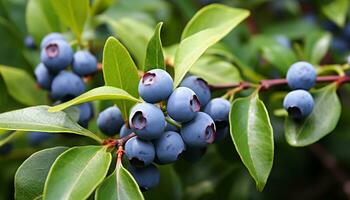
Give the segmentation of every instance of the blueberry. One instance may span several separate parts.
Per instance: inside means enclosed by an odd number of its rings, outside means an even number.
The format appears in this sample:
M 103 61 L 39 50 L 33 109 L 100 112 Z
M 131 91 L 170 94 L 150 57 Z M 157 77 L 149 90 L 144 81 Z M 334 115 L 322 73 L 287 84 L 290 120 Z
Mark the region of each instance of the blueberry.
M 56 73 L 66 68 L 70 65 L 71 65 L 73 58 L 73 51 L 71 47 L 66 41 L 60 40 L 51 40 L 41 51 L 41 52 L 40 56 L 41 60 L 50 71 Z
M 87 128 L 88 126 L 89 121 L 90 121 L 94 114 L 93 107 L 91 103 L 84 103 L 77 106 L 80 112 L 78 123 L 79 124 L 83 127 Z
M 132 166 L 131 165 L 128 169 L 129 171 L 135 179 L 141 189 L 141 190 L 146 191 L 153 188 L 159 184 L 160 178 L 160 173 L 158 169 L 155 165 L 151 164 L 151 165 L 141 168 L 136 168 Z
M 180 86 L 185 87 L 187 87 L 194 91 L 198 98 L 200 102 L 201 106 L 203 106 L 203 107 L 208 103 L 211 98 L 211 95 L 209 87 L 206 81 L 196 76 L 190 76 L 186 78 L 185 78 L 180 85 Z
M 11 152 L 13 148 L 13 145 L 11 143 L 7 143 L 2 146 L 0 146 L 0 155 L 5 155 Z
M 35 69 L 34 73 L 37 81 L 37 83 L 42 89 L 49 90 L 51 89 L 51 85 L 53 77 L 54 77 L 49 71 L 43 63 L 40 63 Z
M 73 59 L 72 68 L 74 72 L 75 73 L 80 76 L 84 76 L 93 74 L 97 72 L 97 62 L 96 57 L 89 52 L 87 51 L 77 51 L 74 55 Z
M 119 133 L 120 130 L 124 123 L 123 116 L 122 118 L 122 114 L 118 107 L 114 106 L 111 106 L 100 112 L 97 120 L 97 124 L 102 133 L 109 136 L 113 136 Z
M 152 104 L 146 103 L 139 103 L 141 104 L 137 104 L 131 109 L 129 123 L 131 128 L 136 134 L 138 136 L 142 139 L 147 140 L 151 140 L 159 138 L 164 131 L 165 127 L 165 118 L 162 111 L 159 108 Z
M 51 33 L 47 35 L 43 38 L 41 42 L 40 47 L 42 49 L 50 42 L 53 40 L 61 40 L 66 41 L 65 37 L 63 35 L 59 33 L 58 33 L 55 32 Z
M 229 131 L 229 127 L 227 126 L 225 127 L 217 128 L 215 140 L 215 142 L 217 142 L 221 141 L 228 135 Z
M 25 45 L 28 49 L 35 49 L 36 47 L 36 46 L 35 42 L 32 36 L 26 36 L 24 41 Z
M 189 122 L 182 124 L 181 133 L 182 137 L 184 141 L 188 146 L 195 147 L 199 147 L 199 148 L 207 146 L 207 144 L 210 144 L 214 142 L 216 133 L 216 128 L 214 122 L 211 117 L 207 114 L 203 112 L 198 112 L 194 119 Z
M 123 137 L 125 137 L 133 132 L 131 129 L 129 129 L 125 124 L 121 127 L 120 131 L 120 135 L 121 139 Z
M 217 128 L 226 127 L 228 123 L 228 117 L 230 110 L 230 108 L 231 106 L 229 101 L 225 99 L 221 98 L 214 98 L 207 104 L 203 111 L 209 115 L 214 121 L 216 125 Z
M 151 103 L 156 103 L 165 100 L 169 97 L 172 92 L 173 88 L 173 81 L 171 77 L 166 71 L 159 69 L 155 69 L 149 71 L 145 73 L 139 83 L 138 90 L 140 95 L 146 102 Z
M 185 159 L 187 161 L 193 162 L 197 161 L 202 158 L 205 153 L 207 149 L 206 147 L 202 148 L 198 148 L 194 147 L 186 146 L 186 149 L 182 155 L 183 159 Z
M 349 47 L 346 40 L 343 38 L 339 37 L 335 37 L 332 39 L 331 48 L 331 49 L 338 53 L 344 53 L 348 51 L 349 49 Z
M 137 167 L 147 166 L 148 165 L 152 163 L 155 157 L 155 149 L 153 143 L 149 141 L 145 141 L 140 139 L 137 137 L 133 137 L 126 142 L 125 147 L 125 153 L 129 160 L 131 164 Z
M 294 90 L 295 89 L 302 89 L 307 90 L 314 86 L 316 81 L 317 75 L 315 68 L 309 63 L 301 61 L 301 62 L 294 63 L 289 69 L 287 73 L 287 81 L 290 88 Z
M 156 153 L 157 162 L 161 164 L 166 164 L 171 163 L 176 161 L 181 153 L 185 150 L 185 145 L 180 135 L 176 132 L 171 131 L 167 131 L 159 138 L 154 142 Z
M 47 140 L 53 137 L 53 134 L 45 132 L 29 132 L 28 135 L 28 139 L 29 143 L 33 146 L 38 146 Z
M 83 80 L 78 76 L 73 73 L 65 71 L 62 71 L 53 79 L 51 87 L 51 96 L 53 99 L 66 101 L 76 97 L 83 93 L 85 90 L 85 85 Z
M 304 90 L 295 90 L 293 91 L 288 93 L 284 99 L 283 103 L 284 107 L 288 112 L 290 117 L 294 119 L 301 119 L 307 117 L 312 111 L 314 106 L 314 102 L 313 98 L 310 93 Z
M 201 105 L 197 96 L 192 90 L 186 87 L 180 87 L 176 89 L 175 89 L 173 93 L 170 96 L 167 103 L 167 111 L 169 116 L 173 119 L 179 122 L 186 122 L 191 120 L 195 117 L 196 113 L 200 111 Z
M 278 43 L 282 46 L 289 49 L 291 48 L 291 43 L 290 41 L 286 36 L 282 35 L 278 35 L 274 36 L 274 38 L 277 42 Z

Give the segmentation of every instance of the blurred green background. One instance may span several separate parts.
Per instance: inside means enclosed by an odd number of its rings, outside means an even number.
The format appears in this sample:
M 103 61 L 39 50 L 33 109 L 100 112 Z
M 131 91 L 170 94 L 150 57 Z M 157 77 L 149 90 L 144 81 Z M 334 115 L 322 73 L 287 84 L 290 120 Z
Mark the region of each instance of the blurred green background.
M 84 33 L 84 37 L 92 42 L 92 50 L 101 62 L 102 50 L 106 38 L 111 35 L 119 38 L 131 53 L 136 63 L 141 66 L 144 59 L 146 46 L 157 22 L 163 21 L 162 40 L 167 52 L 171 52 L 171 46 L 179 42 L 182 30 L 190 18 L 202 7 L 211 3 L 221 3 L 250 10 L 251 16 L 213 48 L 207 52 L 205 59 L 196 65 L 225 65 L 231 67 L 237 73 L 233 81 L 246 80 L 257 81 L 263 78 L 279 78 L 284 76 L 290 64 L 298 60 L 307 60 L 316 64 L 344 64 L 350 50 L 350 35 L 349 4 L 348 0 L 313 0 L 221 0 L 112 0 L 108 6 L 96 11 L 96 19 L 90 22 L 93 29 Z M 350 192 L 350 183 L 348 177 L 350 173 L 350 122 L 350 92 L 350 86 L 345 86 L 339 92 L 343 106 L 341 119 L 336 129 L 329 135 L 316 144 L 308 147 L 298 148 L 289 146 L 285 141 L 283 127 L 284 119 L 274 115 L 274 110 L 281 108 L 284 95 L 287 88 L 278 88 L 260 95 L 269 111 L 274 129 L 275 141 L 275 157 L 271 175 L 263 192 L 257 192 L 254 183 L 239 158 L 229 137 L 217 144 L 210 146 L 202 159 L 194 163 L 180 161 L 172 166 L 161 167 L 161 183 L 158 188 L 145 193 L 146 199 L 192 199 L 219 199 L 348 199 Z M 23 69 L 33 79 L 33 71 L 39 60 L 39 51 L 26 48 L 24 44 L 25 37 L 29 35 L 28 26 L 34 18 L 27 12 L 37 12 L 34 2 L 39 0 L 0 0 L 0 65 Z M 76 136 L 69 136 L 58 135 L 37 147 L 30 145 L 25 133 L 16 135 L 10 143 L 13 148 L 8 154 L 3 146 L 0 152 L 0 199 L 13 199 L 13 180 L 16 170 L 23 161 L 34 152 L 52 146 L 70 146 L 87 144 L 92 141 Z M 4 71 L 0 77 L 0 112 L 7 111 L 28 106 L 28 102 L 15 97 L 6 83 Z M 91 88 L 103 85 L 102 75 L 98 74 L 87 86 Z M 107 106 L 109 102 L 94 102 L 95 113 Z M 310 46 L 318 50 L 320 57 L 310 56 Z M 95 118 L 90 124 L 89 129 L 98 133 Z M 72 34 L 66 33 L 67 38 L 72 38 Z M 44 99 L 42 103 L 51 103 Z M 35 38 L 37 45 L 40 38 Z M 28 2 L 33 4 L 27 7 Z

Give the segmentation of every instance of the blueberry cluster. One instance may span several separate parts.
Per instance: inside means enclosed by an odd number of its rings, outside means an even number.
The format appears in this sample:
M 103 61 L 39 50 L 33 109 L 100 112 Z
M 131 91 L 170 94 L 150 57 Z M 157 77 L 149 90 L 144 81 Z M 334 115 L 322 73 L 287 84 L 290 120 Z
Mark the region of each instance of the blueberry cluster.
M 308 116 L 312 112 L 314 105 L 314 101 L 312 95 L 307 91 L 315 85 L 317 76 L 315 68 L 309 63 L 301 61 L 294 64 L 290 67 L 287 73 L 287 79 L 288 85 L 293 91 L 289 92 L 284 99 L 283 106 L 287 110 L 290 117 L 296 120 L 300 120 Z
M 131 109 L 129 121 L 125 124 L 119 109 L 114 106 L 108 108 L 100 113 L 97 121 L 99 129 L 108 136 L 112 136 L 120 132 L 120 136 L 124 137 L 133 132 L 137 135 L 128 140 L 125 145 L 125 153 L 131 164 L 129 169 L 141 188 L 147 190 L 157 185 L 160 177 L 159 172 L 155 164 L 169 164 L 177 161 L 180 157 L 190 161 L 196 161 L 203 155 L 208 145 L 216 141 L 223 139 L 228 133 L 228 116 L 230 109 L 230 104 L 228 100 L 220 98 L 211 99 L 211 94 L 208 84 L 202 79 L 196 76 L 189 76 L 183 80 L 179 87 L 173 90 L 173 79 L 166 71 L 159 69 L 155 69 L 145 73 L 142 77 L 139 83 L 138 90 L 141 97 L 145 102 L 137 104 Z
M 38 64 L 34 72 L 36 77 L 37 83 L 41 88 L 50 91 L 50 96 L 55 102 L 61 103 L 76 97 L 83 93 L 85 90 L 85 84 L 82 77 L 91 75 L 97 72 L 97 61 L 94 55 L 87 51 L 81 50 L 74 52 L 70 45 L 62 34 L 58 33 L 50 33 L 42 39 L 40 46 L 41 51 L 40 54 L 41 63 Z M 93 109 L 91 103 L 85 103 L 76 107 L 80 110 L 79 124 L 85 127 L 87 127 L 89 121 L 93 115 Z M 71 66 L 71 70 L 67 69 Z

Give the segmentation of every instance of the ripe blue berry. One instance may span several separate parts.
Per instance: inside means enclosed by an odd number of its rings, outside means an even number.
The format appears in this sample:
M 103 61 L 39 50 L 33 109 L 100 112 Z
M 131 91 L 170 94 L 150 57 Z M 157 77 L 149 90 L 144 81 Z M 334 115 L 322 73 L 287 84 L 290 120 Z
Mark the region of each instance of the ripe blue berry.
M 181 153 L 185 150 L 185 145 L 180 135 L 176 132 L 171 131 L 167 131 L 159 138 L 154 142 L 156 153 L 157 162 L 161 164 L 166 164 L 171 163 L 176 161 Z
M 94 114 L 93 107 L 91 103 L 84 103 L 77 106 L 80 112 L 78 123 L 79 124 L 83 127 L 87 128 L 90 120 L 93 116 Z
M 77 51 L 74 55 L 73 59 L 72 68 L 74 72 L 75 73 L 80 76 L 84 76 L 93 74 L 97 72 L 97 62 L 96 57 L 89 52 L 87 51 Z
M 37 81 L 37 83 L 42 89 L 49 90 L 51 89 L 51 85 L 53 77 L 53 76 L 46 67 L 43 63 L 40 63 L 35 69 L 34 73 Z
M 167 111 L 169 116 L 173 119 L 179 122 L 186 122 L 191 120 L 195 117 L 196 113 L 200 111 L 201 105 L 197 96 L 192 90 L 186 87 L 180 87 L 176 89 L 175 89 L 173 93 L 170 96 L 167 103 Z
M 155 156 L 155 150 L 154 146 L 152 142 L 142 140 L 137 137 L 133 137 L 126 142 L 125 147 L 125 153 L 129 160 L 131 164 L 137 167 L 141 167 L 149 165 L 154 160 Z
M 289 69 L 287 73 L 287 81 L 290 88 L 294 90 L 295 89 L 301 89 L 308 90 L 314 86 L 316 81 L 317 76 L 315 68 L 309 63 L 301 61 L 301 62 L 294 63 Z
M 29 132 L 28 135 L 28 139 L 29 143 L 33 146 L 37 146 L 41 144 L 47 140 L 53 137 L 53 134 L 44 132 Z
M 290 117 L 294 119 L 301 119 L 307 117 L 312 111 L 314 106 L 314 102 L 313 98 L 310 93 L 304 90 L 295 90 L 293 91 L 288 93 L 284 99 L 283 103 L 284 107 L 288 112 Z
M 132 166 L 131 165 L 128 169 L 129 171 L 133 176 L 141 189 L 142 190 L 146 191 L 153 188 L 159 184 L 160 178 L 160 173 L 158 169 L 155 165 L 151 164 L 151 165 L 141 168 L 136 168 Z
M 156 103 L 165 100 L 169 97 L 172 92 L 173 88 L 173 81 L 171 77 L 166 71 L 159 69 L 155 69 L 149 71 L 144 74 L 139 83 L 138 90 L 140 95 L 146 102 L 151 103 Z
M 26 36 L 24 41 L 25 45 L 28 49 L 35 49 L 36 47 L 36 46 L 35 42 L 32 36 Z
M 76 97 L 83 93 L 85 90 L 85 85 L 82 79 L 78 76 L 73 73 L 65 71 L 62 71 L 53 79 L 51 87 L 51 96 L 53 99 L 66 101 Z
M 50 71 L 53 72 L 57 73 L 71 65 L 73 58 L 73 51 L 71 47 L 66 41 L 60 40 L 51 40 L 41 51 L 41 52 L 40 56 L 41 60 Z
M 206 81 L 196 76 L 189 76 L 183 80 L 180 86 L 185 87 L 187 87 L 194 91 L 198 98 L 202 107 L 203 107 L 208 103 L 211 98 L 210 88 L 209 87 Z
M 141 103 L 136 105 L 131 109 L 129 123 L 131 128 L 136 134 L 138 136 L 142 139 L 147 140 L 151 140 L 159 138 L 164 131 L 165 127 L 165 118 L 162 111 L 156 106 L 152 104 L 146 103 Z
M 125 137 L 133 132 L 131 129 L 127 128 L 127 127 L 125 124 L 121 127 L 120 131 L 120 135 L 121 139 L 123 137 Z
M 211 117 L 207 114 L 203 112 L 198 112 L 194 119 L 189 122 L 182 124 L 181 133 L 182 137 L 184 141 L 188 146 L 195 147 L 200 147 L 198 148 L 204 147 L 214 142 L 216 133 L 216 128 L 214 122 Z
M 54 32 L 52 33 L 51 33 L 45 36 L 42 40 L 40 46 L 41 49 L 45 48 L 46 45 L 53 40 L 61 40 L 66 41 L 65 37 L 62 34 Z
M 185 159 L 187 161 L 193 162 L 197 161 L 202 158 L 205 153 L 207 149 L 206 147 L 202 148 L 198 148 L 194 147 L 186 146 L 186 149 L 182 155 L 183 159 Z
M 109 136 L 113 136 L 119 133 L 120 130 L 124 123 L 124 121 L 121 112 L 118 107 L 114 106 L 112 106 L 106 109 L 101 112 L 100 113 L 97 120 L 97 124 L 102 133 L 103 133 Z
M 218 128 L 225 127 L 227 126 L 229 111 L 230 113 L 230 103 L 228 100 L 221 98 L 214 98 L 208 103 L 204 109 L 204 112 L 208 114 L 214 121 L 217 127 Z

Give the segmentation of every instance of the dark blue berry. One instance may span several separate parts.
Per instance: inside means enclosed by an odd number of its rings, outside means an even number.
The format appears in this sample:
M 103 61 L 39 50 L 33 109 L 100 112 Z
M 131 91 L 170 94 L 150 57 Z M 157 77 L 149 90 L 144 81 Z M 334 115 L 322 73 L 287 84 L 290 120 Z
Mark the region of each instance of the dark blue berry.
M 288 112 L 290 117 L 294 119 L 301 119 L 307 117 L 312 111 L 314 106 L 314 102 L 313 98 L 310 93 L 304 90 L 295 90 L 293 91 L 288 93 L 284 99 L 283 103 L 284 107 Z
M 155 149 L 153 143 L 149 141 L 145 141 L 140 139 L 137 137 L 133 137 L 126 142 L 125 147 L 125 153 L 129 160 L 131 164 L 137 167 L 142 167 L 148 165 L 152 163 L 155 157 Z
M 45 65 L 51 72 L 55 72 L 56 73 L 61 71 L 68 67 L 72 63 L 73 57 L 73 51 L 71 47 L 66 41 L 60 40 L 52 40 L 41 50 L 40 59 L 41 57 L 41 62 L 45 64 Z
M 191 120 L 195 117 L 196 113 L 200 111 L 201 105 L 197 96 L 192 90 L 186 87 L 180 87 L 176 89 L 175 89 L 173 93 L 170 96 L 167 103 L 167 111 L 169 116 L 173 119 L 179 122 L 186 122 Z
M 25 45 L 28 49 L 35 49 L 36 47 L 36 46 L 35 42 L 32 36 L 26 36 L 24 41 Z
M 76 97 L 83 93 L 85 90 L 85 85 L 83 80 L 78 76 L 73 73 L 65 71 L 62 71 L 53 79 L 51 87 L 51 96 L 53 99 L 65 101 Z
M 51 33 L 45 36 L 42 40 L 40 46 L 41 49 L 45 48 L 45 47 L 50 41 L 55 40 L 61 40 L 66 41 L 65 37 L 62 34 L 54 32 L 52 33 Z
M 133 176 L 141 189 L 141 190 L 146 191 L 153 188 L 159 184 L 160 178 L 160 173 L 158 169 L 155 165 L 152 164 L 150 165 L 142 168 L 138 168 L 131 166 L 128 168 L 129 171 Z
M 131 129 L 127 128 L 127 127 L 125 124 L 121 127 L 120 131 L 120 135 L 121 139 L 123 137 L 125 137 L 133 132 Z
M 203 112 L 198 112 L 195 117 L 194 119 L 189 122 L 182 124 L 181 133 L 182 137 L 184 141 L 188 146 L 201 148 L 213 143 L 215 139 L 216 135 L 216 128 L 214 122 L 211 117 L 207 114 Z
M 8 154 L 12 151 L 13 147 L 14 146 L 10 143 L 7 143 L 2 146 L 0 146 L 0 155 L 4 155 Z
M 176 161 L 181 153 L 185 150 L 185 145 L 180 135 L 176 132 L 171 131 L 167 131 L 159 138 L 154 142 L 156 152 L 157 162 L 161 164 L 166 164 L 171 163 Z
M 91 120 L 94 114 L 93 107 L 91 103 L 84 103 L 77 106 L 80 112 L 79 118 L 78 122 L 82 127 L 87 128 L 88 126 L 89 121 Z
M 149 71 L 145 73 L 139 83 L 138 90 L 140 95 L 146 102 L 151 103 L 156 103 L 165 100 L 169 97 L 172 92 L 173 88 L 173 81 L 171 77 L 166 71 L 159 69 L 155 69 Z
M 97 62 L 96 57 L 89 52 L 87 51 L 77 51 L 74 55 L 72 66 L 73 72 L 80 76 L 85 76 L 93 74 L 97 72 Z
M 37 83 L 42 89 L 49 90 L 51 89 L 51 85 L 53 77 L 54 77 L 46 67 L 43 63 L 40 63 L 35 69 L 34 73 L 37 81 Z
M 118 107 L 114 106 L 111 106 L 101 112 L 100 113 L 97 120 L 97 124 L 102 133 L 109 136 L 113 136 L 119 133 L 120 130 L 124 123 L 124 122 L 121 111 L 120 111 Z
M 29 132 L 28 135 L 28 139 L 29 143 L 33 146 L 38 146 L 49 139 L 50 139 L 54 136 L 53 135 L 52 133 L 40 132 Z
M 204 109 L 204 112 L 208 114 L 214 121 L 217 127 L 217 128 L 226 127 L 228 123 L 228 117 L 230 110 L 230 108 L 231 106 L 229 101 L 225 99 L 221 98 L 214 98 L 208 103 Z
M 146 103 L 139 103 L 141 104 L 137 104 L 131 109 L 129 123 L 131 128 L 136 134 L 138 136 L 142 139 L 147 140 L 151 140 L 159 138 L 164 131 L 165 127 L 165 118 L 163 112 L 156 106 L 152 104 Z
M 202 107 L 203 107 L 208 103 L 211 98 L 210 88 L 209 87 L 206 81 L 196 76 L 190 76 L 186 78 L 185 78 L 180 85 L 180 86 L 189 88 L 194 91 L 198 98 Z
M 315 68 L 309 63 L 301 61 L 301 62 L 294 63 L 289 69 L 287 73 L 287 81 L 290 88 L 294 90 L 295 89 L 301 89 L 308 90 L 314 86 L 316 82 L 317 74 Z

